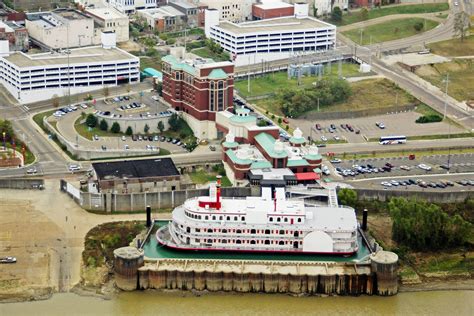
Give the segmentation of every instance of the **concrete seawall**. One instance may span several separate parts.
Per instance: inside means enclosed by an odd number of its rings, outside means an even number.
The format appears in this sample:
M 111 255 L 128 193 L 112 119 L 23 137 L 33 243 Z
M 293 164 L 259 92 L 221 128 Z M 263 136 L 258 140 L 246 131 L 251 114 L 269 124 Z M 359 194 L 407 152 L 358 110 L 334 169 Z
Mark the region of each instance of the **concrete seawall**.
M 397 197 L 401 197 L 409 199 L 412 198 L 417 198 L 425 200 L 429 202 L 436 203 L 445 203 L 448 201 L 451 203 L 455 203 L 464 202 L 468 198 L 474 198 L 474 191 L 471 190 L 451 192 L 428 191 L 398 190 L 367 189 L 362 189 L 356 188 L 353 190 L 357 191 L 359 199 L 368 200 L 374 200 L 385 201 L 390 198 Z

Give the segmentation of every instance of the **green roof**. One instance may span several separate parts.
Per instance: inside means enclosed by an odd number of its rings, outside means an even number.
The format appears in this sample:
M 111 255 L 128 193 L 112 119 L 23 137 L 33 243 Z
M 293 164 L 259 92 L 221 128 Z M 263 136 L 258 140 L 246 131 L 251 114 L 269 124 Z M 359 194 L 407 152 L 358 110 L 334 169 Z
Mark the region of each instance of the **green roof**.
M 322 172 L 320 168 L 316 168 L 312 170 L 316 173 L 321 173 Z
M 226 153 L 228 156 L 234 163 L 239 164 L 245 165 L 246 164 L 250 164 L 254 161 L 250 159 L 242 159 L 238 158 L 233 150 L 229 149 L 226 152 Z
M 257 169 L 272 168 L 272 167 L 271 163 L 265 160 L 266 161 L 257 161 L 252 163 L 251 165 L 251 169 Z
M 255 139 L 266 152 L 273 158 L 283 158 L 287 157 L 287 155 L 286 151 L 279 152 L 275 152 L 274 149 L 274 145 L 276 140 L 269 134 L 267 133 L 261 133 L 256 136 L 255 135 Z
M 256 122 L 256 117 L 254 116 L 242 116 L 234 115 L 229 119 L 233 122 L 241 123 Z
M 170 64 L 172 69 L 175 70 L 182 70 L 190 74 L 195 75 L 196 75 L 196 69 L 192 66 L 186 63 L 180 61 L 173 56 L 171 55 L 167 55 L 162 58 L 162 61 L 166 62 Z
M 298 138 L 294 137 L 291 137 L 289 140 L 290 143 L 297 144 L 302 144 L 306 142 L 306 139 L 303 137 Z
M 208 76 L 208 78 L 213 79 L 223 79 L 227 78 L 227 74 L 221 69 L 220 68 L 218 69 L 213 69 Z
M 292 160 L 288 160 L 287 165 L 287 167 L 306 166 L 309 166 L 309 163 L 304 159 L 296 159 Z
M 246 114 L 250 112 L 250 110 L 244 107 L 237 107 L 235 110 L 236 113 L 239 114 L 241 113 Z
M 304 156 L 305 159 L 312 160 L 322 160 L 322 156 L 319 154 L 308 154 Z
M 230 148 L 234 148 L 238 146 L 239 145 L 238 143 L 234 141 L 235 142 L 224 142 L 221 144 L 225 147 Z

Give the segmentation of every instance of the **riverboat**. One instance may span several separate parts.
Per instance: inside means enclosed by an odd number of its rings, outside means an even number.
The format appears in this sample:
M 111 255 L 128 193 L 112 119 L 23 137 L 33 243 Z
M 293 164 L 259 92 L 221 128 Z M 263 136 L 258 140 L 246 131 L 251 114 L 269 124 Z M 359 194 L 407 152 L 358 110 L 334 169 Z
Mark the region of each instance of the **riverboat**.
M 210 185 L 210 196 L 203 196 L 189 199 L 182 205 L 175 208 L 172 213 L 172 221 L 157 230 L 156 237 L 159 244 L 173 249 L 195 251 L 241 252 L 307 254 L 350 255 L 358 251 L 358 226 L 354 209 L 346 206 L 307 206 L 303 200 L 287 199 L 284 186 L 261 186 L 261 196 L 257 197 L 251 196 L 243 198 L 221 197 L 220 176 L 216 182 Z

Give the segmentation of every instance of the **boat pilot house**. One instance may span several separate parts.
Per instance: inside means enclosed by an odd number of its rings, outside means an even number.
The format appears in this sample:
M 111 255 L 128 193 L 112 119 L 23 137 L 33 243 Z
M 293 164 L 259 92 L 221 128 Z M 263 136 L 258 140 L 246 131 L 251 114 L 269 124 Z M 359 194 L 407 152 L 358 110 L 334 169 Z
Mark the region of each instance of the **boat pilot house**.
M 99 192 L 109 192 L 113 191 L 121 193 L 146 192 L 152 192 L 169 191 L 185 189 L 186 185 L 182 183 L 181 176 L 174 163 L 171 158 L 159 158 L 157 159 L 152 159 L 93 163 L 93 178 Z

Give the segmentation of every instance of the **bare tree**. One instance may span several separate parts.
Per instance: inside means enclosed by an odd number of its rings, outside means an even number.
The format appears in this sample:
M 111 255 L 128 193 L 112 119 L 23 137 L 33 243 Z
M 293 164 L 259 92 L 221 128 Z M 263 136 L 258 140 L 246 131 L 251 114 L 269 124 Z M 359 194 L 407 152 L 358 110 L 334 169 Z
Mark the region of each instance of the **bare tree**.
M 108 97 L 109 95 L 109 90 L 108 86 L 104 86 L 103 89 L 103 93 L 104 97 Z
M 454 33 L 456 37 L 460 36 L 461 42 L 463 42 L 465 38 L 470 27 L 470 17 L 466 12 L 462 11 L 455 15 L 454 24 Z
M 57 94 L 54 94 L 51 100 L 52 100 L 52 104 L 54 108 L 57 108 L 59 105 L 59 98 Z

